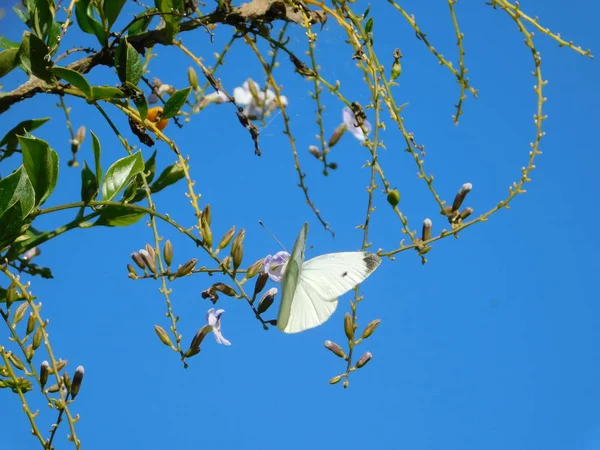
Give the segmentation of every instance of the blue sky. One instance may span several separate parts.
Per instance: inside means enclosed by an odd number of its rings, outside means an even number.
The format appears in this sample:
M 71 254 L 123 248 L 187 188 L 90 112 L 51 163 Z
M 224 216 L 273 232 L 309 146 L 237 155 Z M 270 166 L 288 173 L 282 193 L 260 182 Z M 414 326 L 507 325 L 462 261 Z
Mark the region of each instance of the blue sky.
M 233 346 L 218 346 L 210 336 L 188 369 L 155 336 L 153 324 L 168 326 L 158 282 L 128 280 L 125 267 L 131 254 L 153 238 L 143 221 L 129 228 L 78 230 L 44 245 L 38 263 L 52 268 L 54 280 L 33 280 L 33 292 L 42 300 L 55 355 L 68 359 L 71 371 L 81 363 L 87 372 L 73 410 L 82 415 L 76 429 L 86 448 L 191 448 L 252 449 L 360 448 L 430 450 L 590 450 L 600 448 L 600 349 L 600 309 L 596 285 L 599 269 L 595 234 L 598 154 L 599 66 L 537 33 L 536 42 L 544 60 L 546 136 L 527 193 L 488 221 L 435 244 L 424 267 L 414 253 L 406 252 L 383 264 L 362 286 L 367 299 L 360 304 L 359 320 L 362 325 L 381 317 L 382 325 L 360 349 L 374 354 L 368 366 L 352 375 L 350 390 L 328 385 L 327 379 L 343 371 L 342 361 L 322 348 L 326 339 L 344 343 L 342 322 L 351 294 L 344 296 L 334 316 L 324 326 L 295 336 L 263 330 L 244 303 L 223 297 L 217 306 L 224 308 L 223 331 Z M 394 47 L 402 48 L 404 70 L 396 91 L 398 103 L 409 103 L 404 112 L 406 126 L 427 149 L 426 168 L 435 175 L 438 192 L 449 202 L 463 182 L 474 183 L 467 202 L 480 214 L 506 196 L 508 186 L 519 176 L 535 132 L 532 118 L 535 110 L 531 56 L 511 19 L 481 2 L 457 4 L 471 82 L 480 92 L 478 100 L 468 97 L 459 127 L 451 123 L 459 87 L 387 3 L 373 4 L 376 48 L 389 68 Z M 262 219 L 289 249 L 305 220 L 310 223 L 308 256 L 360 248 L 362 233 L 353 228 L 364 220 L 368 170 L 360 168 L 370 155 L 348 135 L 330 153 L 340 167 L 326 179 L 306 148 L 315 142 L 314 105 L 307 94 L 313 84 L 299 79 L 284 58 L 275 74 L 290 102 L 288 110 L 312 198 L 337 234 L 335 240 L 321 227 L 303 201 L 281 117 L 273 115 L 261 134 L 263 158 L 255 158 L 250 140 L 227 104 L 203 111 L 181 130 L 172 125 L 166 130 L 190 158 L 197 189 L 213 207 L 213 234 L 221 236 L 232 224 L 247 229 L 245 259 L 247 264 L 278 250 L 277 244 L 256 223 Z M 54 119 L 34 134 L 50 141 L 61 157 L 59 186 L 46 205 L 79 201 L 80 172 L 65 166 L 69 156 L 68 135 L 56 97 L 40 96 L 15 106 L 0 118 L 0 135 L 25 118 L 50 116 Z M 402 207 L 414 229 L 428 216 L 438 231 L 445 227 L 395 128 L 388 123 L 381 160 L 389 180 L 402 192 Z M 599 53 L 600 41 L 596 28 L 598 6 L 581 0 L 562 2 L 523 1 L 522 8 L 567 39 Z M 341 81 L 345 95 L 366 105 L 369 98 L 342 35 L 330 19 L 319 40 L 317 56 L 326 79 Z M 210 303 L 199 296 L 216 279 L 196 275 L 173 283 L 172 301 L 186 345 L 201 325 Z M 406 4 L 437 49 L 457 61 L 454 33 L 446 4 L 431 10 L 420 4 Z M 32 449 L 34 442 L 16 396 L 2 391 L 3 450 Z M 104 168 L 125 153 L 98 113 L 82 101 L 69 99 L 75 127 L 85 125 L 101 137 Z M 382 194 L 377 192 L 371 236 L 375 248 L 395 248 L 401 238 L 398 222 Z M 249 77 L 262 82 L 260 66 L 239 42 L 218 75 L 230 91 Z M 184 88 L 190 63 L 176 49 L 159 47 L 159 57 L 150 64 L 152 75 Z M 156 196 L 157 208 L 189 227 L 195 220 L 182 183 Z M 213 45 L 202 30 L 182 36 L 186 44 L 210 63 L 228 37 L 227 30 L 217 31 Z M 174 231 L 160 224 L 160 233 L 173 241 L 177 265 L 195 256 L 205 265 L 210 261 Z M 330 133 L 341 121 L 341 105 L 325 92 L 325 126 Z M 17 40 L 23 29 L 11 12 L 0 22 L 3 34 Z M 31 404 L 41 409 L 39 426 L 46 430 L 55 418 L 35 393 L 29 393 Z M 73 211 L 41 218 L 37 228 L 50 229 L 71 220 Z M 119 82 L 108 68 L 101 68 L 88 78 L 99 85 Z M 94 44 L 72 28 L 64 46 Z M 175 160 L 164 145 L 157 145 L 160 169 Z M 294 32 L 289 45 L 300 55 L 306 48 L 301 32 Z M 24 81 L 26 75 L 18 72 L 2 80 L 6 90 Z M 108 109 L 131 143 L 135 141 L 122 117 Z M 92 161 L 89 134 L 78 159 Z M 63 426 L 58 433 L 57 448 L 68 448 Z

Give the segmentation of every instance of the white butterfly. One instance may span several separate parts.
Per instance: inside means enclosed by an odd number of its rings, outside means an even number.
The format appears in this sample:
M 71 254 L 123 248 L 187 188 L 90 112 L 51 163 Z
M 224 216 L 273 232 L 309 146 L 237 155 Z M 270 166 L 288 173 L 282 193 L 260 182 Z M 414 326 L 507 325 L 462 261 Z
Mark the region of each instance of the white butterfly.
M 332 253 L 319 256 L 305 262 L 305 251 L 308 223 L 304 225 L 296 241 L 291 255 L 283 270 L 282 289 L 282 298 L 277 320 L 277 325 L 280 330 L 286 333 L 296 333 L 319 326 L 329 319 L 337 307 L 339 297 L 365 280 L 381 263 L 381 259 L 377 254 L 366 252 L 348 252 Z

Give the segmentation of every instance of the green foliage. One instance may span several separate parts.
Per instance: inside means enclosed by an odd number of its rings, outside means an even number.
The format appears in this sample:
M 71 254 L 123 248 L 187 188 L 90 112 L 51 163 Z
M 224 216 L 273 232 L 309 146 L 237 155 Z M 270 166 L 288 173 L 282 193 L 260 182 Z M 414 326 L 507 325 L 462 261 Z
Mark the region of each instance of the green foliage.
M 179 31 L 181 17 L 183 16 L 184 10 L 183 0 L 155 0 L 155 7 L 161 12 L 166 13 L 163 17 L 165 21 L 165 36 L 162 42 L 166 44 L 170 43 Z
M 120 159 L 119 159 L 108 168 L 102 186 L 102 196 L 103 200 L 108 201 L 113 200 L 125 187 L 130 180 L 142 171 L 144 167 L 144 163 L 141 152 L 136 153 Z
M 2 78 L 16 67 L 19 61 L 18 56 L 19 50 L 16 48 L 9 48 L 0 52 L 0 78 Z
M 186 102 L 192 87 L 189 87 L 184 89 L 177 91 L 171 95 L 171 96 L 166 102 L 163 110 L 162 119 L 168 119 L 173 117 L 178 114 L 180 110 Z
M 50 53 L 49 49 L 41 39 L 32 33 L 26 31 L 23 35 L 18 55 L 19 60 L 28 74 L 32 74 L 49 83 L 54 79 L 53 74 L 49 69 L 53 63 L 46 58 Z
M 86 33 L 95 35 L 101 45 L 105 45 L 107 42 L 107 32 L 99 21 L 95 17 L 96 10 L 91 0 L 79 0 L 76 4 L 75 9 L 75 13 L 78 24 L 81 30 Z
M 58 178 L 58 154 L 43 140 L 31 137 L 18 137 L 19 142 L 22 150 L 24 166 L 34 189 L 36 207 L 42 205 L 52 192 L 56 186 Z
M 85 96 L 90 99 L 92 98 L 92 89 L 86 78 L 78 72 L 68 68 L 56 66 L 53 69 L 54 74 L 59 77 L 63 79 L 75 87 L 82 91 Z
M 122 39 L 115 53 L 115 66 L 120 80 L 123 83 L 129 82 L 133 85 L 137 85 L 143 73 L 142 62 L 138 53 L 130 43 L 126 39 Z

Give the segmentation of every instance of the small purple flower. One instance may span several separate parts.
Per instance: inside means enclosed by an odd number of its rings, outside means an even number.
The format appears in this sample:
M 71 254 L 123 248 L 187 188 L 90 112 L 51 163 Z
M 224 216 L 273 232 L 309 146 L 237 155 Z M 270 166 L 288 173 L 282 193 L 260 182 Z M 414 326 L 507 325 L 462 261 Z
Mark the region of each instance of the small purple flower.
M 347 106 L 343 108 L 342 114 L 343 118 L 343 122 L 347 129 L 355 138 L 362 142 L 365 141 L 366 137 L 365 133 L 361 127 L 357 126 L 357 121 L 353 111 Z M 366 119 L 363 124 L 364 129 L 366 130 L 366 134 L 370 133 L 372 128 L 370 123 Z
M 273 255 L 268 255 L 264 260 L 264 272 L 268 274 L 270 279 L 275 282 L 279 283 L 284 274 L 286 265 L 289 259 L 290 255 L 287 251 L 281 251 Z
M 244 106 L 244 114 L 251 120 L 260 120 L 269 115 L 277 106 L 276 95 L 272 90 L 268 89 L 265 91 L 261 90 L 259 84 L 250 79 L 243 83 L 242 87 L 236 87 L 233 92 L 234 99 L 238 105 Z M 284 107 L 288 105 L 288 99 L 284 96 L 280 96 L 281 103 Z
M 212 327 L 212 331 L 218 344 L 222 344 L 227 346 L 231 345 L 230 341 L 229 341 L 222 335 L 221 330 L 221 316 L 225 311 L 222 309 L 216 310 L 212 308 L 207 311 L 207 321 L 208 325 Z

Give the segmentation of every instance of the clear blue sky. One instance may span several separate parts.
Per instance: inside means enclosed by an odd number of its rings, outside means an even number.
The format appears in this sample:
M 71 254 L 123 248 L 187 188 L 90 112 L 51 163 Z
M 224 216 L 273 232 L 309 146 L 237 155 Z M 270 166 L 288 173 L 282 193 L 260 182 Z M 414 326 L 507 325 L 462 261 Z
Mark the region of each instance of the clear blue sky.
M 78 230 L 44 245 L 38 263 L 52 267 L 54 281 L 33 280 L 33 292 L 41 298 L 56 356 L 68 359 L 71 371 L 81 363 L 87 372 L 73 410 L 82 416 L 77 428 L 85 448 L 269 449 L 552 450 L 590 450 L 600 448 L 600 306 L 597 292 L 598 272 L 597 205 L 599 66 L 537 33 L 546 86 L 546 136 L 527 194 L 483 224 L 435 244 L 424 267 L 413 252 L 402 253 L 395 261 L 386 261 L 363 286 L 366 299 L 359 307 L 360 324 L 381 317 L 382 325 L 361 349 L 375 355 L 369 365 L 352 376 L 350 390 L 328 385 L 327 380 L 343 370 L 343 362 L 322 348 L 325 339 L 344 342 L 342 320 L 351 295 L 344 296 L 335 315 L 323 326 L 296 336 L 263 330 L 243 302 L 224 298 L 217 304 L 226 310 L 222 330 L 233 346 L 218 346 L 210 335 L 185 371 L 176 355 L 158 341 L 152 325 L 168 326 L 158 282 L 128 280 L 125 267 L 130 253 L 151 240 L 151 230 L 141 222 L 129 228 Z M 481 2 L 457 4 L 472 84 L 481 91 L 478 101 L 469 96 L 459 128 L 451 122 L 459 87 L 386 2 L 373 2 L 376 46 L 389 67 L 395 46 L 404 51 L 404 73 L 396 90 L 399 103 L 407 102 L 406 125 L 427 148 L 426 168 L 435 174 L 437 191 L 449 202 L 464 181 L 475 185 L 467 203 L 481 213 L 506 196 L 509 184 L 519 177 L 535 132 L 532 119 L 535 109 L 531 56 L 512 20 Z M 279 249 L 256 222 L 263 220 L 289 249 L 304 221 L 310 222 L 309 255 L 358 249 L 363 235 L 353 227 L 364 219 L 368 169 L 361 169 L 369 154 L 349 135 L 330 154 L 340 167 L 327 178 L 320 175 L 320 164 L 305 152 L 315 142 L 314 107 L 306 93 L 313 85 L 296 77 L 285 59 L 275 74 L 290 102 L 288 109 L 312 197 L 337 234 L 334 240 L 322 229 L 303 200 L 279 115 L 260 134 L 264 156 L 256 159 L 246 131 L 241 128 L 228 104 L 205 110 L 182 129 L 166 128 L 185 154 L 189 154 L 197 189 L 213 207 L 213 232 L 219 236 L 233 224 L 247 229 L 246 262 L 251 262 Z M 47 206 L 79 200 L 80 171 L 68 168 L 68 135 L 56 97 L 40 95 L 0 116 L 0 136 L 23 118 L 53 116 L 36 135 L 49 140 L 61 157 L 59 186 Z M 437 231 L 445 227 L 393 125 L 382 135 L 388 149 L 381 157 L 387 175 L 403 194 L 402 206 L 414 229 L 429 215 Z M 600 9 L 593 2 L 524 1 L 521 7 L 567 38 L 600 54 L 597 20 Z M 366 105 L 369 96 L 340 33 L 330 19 L 319 42 L 318 56 L 325 78 L 341 81 L 345 95 Z M 196 275 L 173 283 L 173 304 L 186 345 L 201 325 L 210 303 L 199 296 L 215 279 Z M 457 61 L 455 39 L 446 3 L 435 8 L 405 3 L 435 46 L 446 56 Z M 36 445 L 16 395 L 0 391 L 3 450 L 31 449 Z M 83 124 L 101 136 L 104 165 L 124 155 L 122 148 L 94 108 L 70 99 L 75 127 Z M 372 230 L 373 247 L 393 248 L 401 240 L 398 224 L 382 193 L 377 194 Z M 258 64 L 240 42 L 219 74 L 230 91 L 247 77 L 263 82 Z M 157 48 L 160 56 L 151 63 L 152 74 L 178 87 L 185 87 L 188 63 L 176 49 Z M 156 196 L 157 208 L 191 227 L 194 220 L 182 183 Z M 202 29 L 182 38 L 211 65 L 228 33 L 217 31 L 214 45 Z M 207 258 L 169 228 L 160 224 L 160 233 L 173 241 L 177 264 L 195 256 L 208 265 Z M 325 93 L 325 124 L 330 133 L 341 120 L 341 105 Z M 10 11 L 0 24 L 7 37 L 17 39 L 22 28 Z M 45 430 L 54 419 L 36 393 L 27 395 L 41 410 L 39 425 Z M 73 211 L 41 220 L 38 228 L 52 228 L 72 219 Z M 119 82 L 109 69 L 100 67 L 90 79 L 99 84 Z M 159 143 L 159 168 L 172 163 L 175 157 Z M 300 55 L 306 48 L 301 32 L 292 33 L 291 45 Z M 94 43 L 72 29 L 65 45 Z M 21 72 L 3 80 L 6 89 L 26 80 Z M 112 109 L 111 114 L 133 143 L 126 121 Z M 79 159 L 92 161 L 89 134 Z M 70 448 L 60 427 L 56 448 Z

